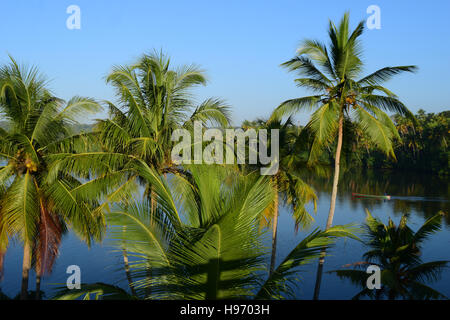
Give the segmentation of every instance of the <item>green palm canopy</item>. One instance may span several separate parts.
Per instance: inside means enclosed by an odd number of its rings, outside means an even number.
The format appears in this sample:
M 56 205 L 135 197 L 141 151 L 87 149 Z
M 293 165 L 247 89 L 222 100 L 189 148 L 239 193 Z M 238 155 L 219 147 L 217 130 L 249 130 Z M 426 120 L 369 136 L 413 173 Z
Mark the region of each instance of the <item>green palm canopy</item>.
M 328 31 L 329 41 L 328 45 L 316 40 L 307 39 L 303 41 L 294 58 L 281 65 L 296 73 L 300 76 L 295 81 L 297 86 L 305 88 L 315 93 L 314 95 L 287 100 L 277 107 L 272 116 L 277 117 L 304 110 L 313 112 L 306 127 L 308 131 L 312 132 L 314 138 L 309 152 L 308 163 L 312 165 L 323 151 L 323 148 L 336 143 L 335 164 L 333 186 L 326 229 L 332 226 L 335 208 L 339 175 L 341 152 L 343 141 L 344 125 L 351 123 L 360 128 L 377 147 L 385 152 L 387 156 L 395 157 L 393 149 L 393 138 L 400 138 L 395 126 L 386 112 L 395 112 L 413 118 L 412 114 L 393 92 L 384 87 L 383 83 L 395 75 L 404 72 L 411 72 L 418 69 L 414 66 L 407 66 L 385 67 L 365 76 L 362 75 L 363 68 L 361 38 L 364 28 L 364 21 L 360 22 L 353 31 L 350 30 L 349 15 L 347 12 L 337 26 L 330 20 Z M 319 294 L 322 270 L 324 259 L 320 259 L 314 296 L 316 300 Z
M 171 152 L 174 143 L 171 139 L 173 130 L 183 128 L 191 131 L 194 121 L 199 121 L 206 125 L 228 126 L 230 121 L 229 107 L 220 99 L 210 98 L 197 105 L 191 90 L 197 86 L 206 84 L 206 78 L 203 71 L 197 65 L 189 65 L 173 68 L 169 58 L 161 52 L 145 54 L 133 65 L 115 66 L 105 80 L 114 87 L 118 103 L 106 102 L 110 111 L 108 119 L 99 120 L 93 134 L 96 135 L 99 146 L 99 151 L 60 157 L 51 169 L 55 171 L 62 170 L 93 178 L 76 190 L 81 194 L 88 195 L 95 199 L 102 199 L 102 204 L 96 210 L 109 209 L 110 203 L 127 201 L 138 186 L 144 186 L 145 190 L 144 195 L 151 198 L 154 186 L 148 185 L 133 169 L 136 164 L 142 161 L 150 165 L 160 173 L 180 173 L 177 166 L 172 163 Z
M 362 75 L 364 65 L 362 59 L 362 47 L 360 39 L 364 29 L 364 21 L 360 22 L 354 30 L 350 31 L 349 20 L 349 14 L 346 13 L 337 27 L 331 20 L 328 28 L 329 46 L 319 41 L 307 39 L 303 41 L 294 58 L 282 64 L 290 71 L 295 72 L 300 76 L 295 81 L 297 86 L 313 91 L 315 95 L 287 100 L 276 109 L 275 115 L 283 115 L 305 110 L 314 112 L 307 126 L 316 135 L 310 155 L 310 161 L 314 160 L 321 148 L 334 142 L 344 119 L 349 119 L 358 124 L 370 137 L 374 143 L 388 155 L 393 156 L 392 139 L 399 136 L 390 118 L 385 112 L 394 112 L 414 118 L 411 113 L 395 94 L 382 85 L 394 76 L 403 72 L 411 72 L 416 70 L 417 66 L 406 66 L 384 67 L 368 75 Z
M 181 212 L 183 224 L 173 223 L 172 219 L 155 219 L 151 212 L 151 203 L 145 201 L 118 207 L 107 216 L 111 229 L 109 237 L 117 248 L 125 248 L 129 256 L 134 258 L 130 263 L 130 274 L 134 280 L 132 284 L 134 296 L 119 288 L 104 284 L 84 285 L 76 293 L 65 290 L 57 295 L 59 299 L 76 299 L 94 294 L 101 299 L 119 298 L 144 299 L 230 299 L 240 298 L 277 299 L 295 296 L 294 288 L 299 282 L 297 271 L 303 265 L 318 257 L 321 250 L 333 244 L 336 237 L 354 237 L 351 227 L 337 226 L 325 232 L 316 230 L 306 237 L 275 269 L 267 278 L 267 262 L 271 253 L 261 244 L 265 236 L 257 229 L 258 221 L 273 197 L 271 179 L 257 174 L 242 175 L 233 168 L 220 166 L 189 165 L 189 176 L 174 176 L 170 180 L 158 175 L 146 163 L 135 169 L 152 184 L 161 186 L 155 190 L 159 204 L 158 209 L 166 212 L 159 217 L 172 217 Z
M 6 128 L 0 128 L 0 190 L 1 194 L 0 211 L 0 263 L 8 245 L 8 239 L 16 235 L 24 245 L 22 299 L 26 296 L 28 284 L 28 274 L 32 261 L 36 268 L 38 279 L 45 272 L 50 272 L 52 265 L 57 254 L 62 234 L 68 224 L 89 244 L 92 238 L 99 239 L 101 235 L 102 217 L 93 215 L 90 208 L 94 203 L 72 193 L 73 188 L 81 185 L 81 181 L 69 174 L 56 171 L 53 175 L 49 175 L 49 169 L 54 161 L 54 157 L 86 151 L 90 145 L 88 136 L 74 133 L 71 128 L 77 123 L 77 115 L 96 112 L 101 108 L 94 100 L 80 97 L 74 97 L 66 103 L 52 94 L 47 88 L 47 82 L 36 68 L 21 66 L 11 57 L 11 62 L 0 68 L 0 112 Z

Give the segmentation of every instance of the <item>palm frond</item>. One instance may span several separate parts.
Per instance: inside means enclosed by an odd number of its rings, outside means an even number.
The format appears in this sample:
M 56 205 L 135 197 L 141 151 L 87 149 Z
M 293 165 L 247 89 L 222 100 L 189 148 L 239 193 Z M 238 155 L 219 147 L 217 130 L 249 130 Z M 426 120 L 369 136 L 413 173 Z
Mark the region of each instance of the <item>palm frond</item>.
M 279 299 L 289 297 L 293 298 L 294 288 L 298 283 L 296 276 L 299 267 L 309 263 L 318 258 L 323 250 L 328 248 L 334 244 L 336 238 L 345 237 L 349 237 L 354 239 L 358 239 L 354 234 L 359 230 L 349 225 L 345 226 L 335 226 L 330 228 L 326 231 L 315 230 L 303 239 L 286 257 L 269 277 L 261 287 L 259 291 L 256 295 L 256 299 Z
M 395 75 L 399 74 L 403 72 L 414 72 L 418 70 L 417 66 L 411 66 L 407 66 L 385 67 L 378 70 L 359 80 L 357 84 L 364 85 L 380 85 L 384 82 L 388 81 L 390 79 Z
M 36 221 L 38 221 L 40 215 L 39 200 L 39 194 L 35 184 L 35 178 L 27 171 L 24 175 L 16 177 L 11 186 L 7 190 L 3 198 L 1 204 L 3 221 L 8 229 L 10 234 L 18 234 L 20 238 L 24 241 L 31 243 L 33 242 L 38 232 Z
M 132 296 L 120 287 L 102 283 L 96 283 L 94 284 L 81 284 L 81 288 L 76 290 L 67 289 L 67 287 L 62 287 L 57 291 L 52 299 L 55 300 L 76 300 L 81 298 L 83 300 L 91 300 L 91 295 L 95 295 L 92 297 L 96 300 L 135 300 L 136 298 Z
M 287 100 L 278 106 L 272 113 L 271 118 L 280 118 L 284 116 L 290 115 L 301 110 L 310 111 L 319 103 L 322 96 L 319 95 L 315 96 L 311 96 L 293 99 Z

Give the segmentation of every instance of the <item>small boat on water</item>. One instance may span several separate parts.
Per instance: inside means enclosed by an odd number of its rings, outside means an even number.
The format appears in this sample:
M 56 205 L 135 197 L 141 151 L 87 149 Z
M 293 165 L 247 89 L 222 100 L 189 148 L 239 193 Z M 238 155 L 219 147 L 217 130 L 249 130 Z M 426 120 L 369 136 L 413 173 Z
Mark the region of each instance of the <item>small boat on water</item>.
M 391 196 L 389 195 L 371 195 L 355 193 L 352 193 L 352 196 L 355 197 L 370 198 L 383 199 L 390 200 L 391 198 Z

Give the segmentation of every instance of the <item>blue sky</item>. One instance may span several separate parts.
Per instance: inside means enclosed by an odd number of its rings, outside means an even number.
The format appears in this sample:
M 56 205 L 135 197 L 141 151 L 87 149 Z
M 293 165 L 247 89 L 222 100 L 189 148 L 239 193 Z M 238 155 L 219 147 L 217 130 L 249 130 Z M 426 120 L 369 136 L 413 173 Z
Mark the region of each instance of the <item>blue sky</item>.
M 2 37 L 0 44 L 0 62 L 6 62 L 8 52 L 18 61 L 37 65 L 51 80 L 50 86 L 58 96 L 67 99 L 74 95 L 90 96 L 99 99 L 113 99 L 113 92 L 105 83 L 104 78 L 114 64 L 132 63 L 144 52 L 162 49 L 170 55 L 174 64 L 197 63 L 205 69 L 209 80 L 208 86 L 196 89 L 196 94 L 199 101 L 211 96 L 224 98 L 233 108 L 234 124 L 239 124 L 242 120 L 268 116 L 273 109 L 284 100 L 309 94 L 306 90 L 297 88 L 293 82 L 294 76 L 278 66 L 293 56 L 300 40 L 307 38 L 326 40 L 328 19 L 338 20 L 346 10 L 350 10 L 352 25 L 370 16 L 365 11 L 370 4 L 378 5 L 381 10 L 381 30 L 367 30 L 363 36 L 364 52 L 367 74 L 383 66 L 415 64 L 419 66 L 419 73 L 402 75 L 389 82 L 387 86 L 398 95 L 413 112 L 421 108 L 431 112 L 438 112 L 450 108 L 450 60 L 449 56 L 450 48 L 450 0 L 424 2 L 371 0 L 367 1 L 261 1 L 146 1 L 60 0 L 56 1 L 36 0 L 2 0 L 0 26 Z M 66 8 L 73 3 L 81 8 L 81 30 L 66 29 Z M 302 123 L 306 122 L 307 114 L 300 114 L 297 119 Z

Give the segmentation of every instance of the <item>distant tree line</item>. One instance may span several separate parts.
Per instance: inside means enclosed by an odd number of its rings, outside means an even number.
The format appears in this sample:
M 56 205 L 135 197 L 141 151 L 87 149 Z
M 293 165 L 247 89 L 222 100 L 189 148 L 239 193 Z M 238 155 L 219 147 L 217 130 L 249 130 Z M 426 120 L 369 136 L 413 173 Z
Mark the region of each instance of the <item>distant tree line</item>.
M 361 127 L 354 123 L 348 123 L 344 128 L 341 164 L 345 168 L 352 168 L 356 167 L 401 170 L 408 170 L 424 172 L 445 176 L 450 175 L 450 155 L 449 151 L 450 133 L 450 111 L 445 111 L 438 113 L 428 113 L 421 109 L 414 115 L 415 119 L 397 114 L 392 115 L 392 119 L 400 137 L 394 139 L 393 146 L 395 157 L 387 157 L 367 135 Z M 297 147 L 300 158 L 306 163 L 311 152 L 314 136 L 307 126 L 298 128 L 300 132 Z M 317 164 L 328 166 L 334 164 L 334 156 L 337 144 L 336 142 L 323 149 L 317 159 Z M 261 120 L 243 122 L 243 128 L 248 127 Z
M 395 114 L 393 119 L 401 139 L 396 141 L 394 149 L 396 159 L 387 157 L 371 145 L 366 143 L 364 136 L 359 137 L 362 148 L 357 148 L 352 152 L 346 153 L 351 159 L 352 163 L 356 162 L 367 168 L 389 168 L 397 170 L 413 170 L 434 173 L 432 174 L 446 175 L 450 175 L 449 155 L 450 111 L 446 111 L 439 113 L 428 113 L 421 109 L 415 114 L 416 122 L 411 119 Z

